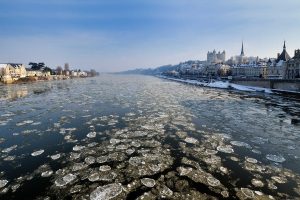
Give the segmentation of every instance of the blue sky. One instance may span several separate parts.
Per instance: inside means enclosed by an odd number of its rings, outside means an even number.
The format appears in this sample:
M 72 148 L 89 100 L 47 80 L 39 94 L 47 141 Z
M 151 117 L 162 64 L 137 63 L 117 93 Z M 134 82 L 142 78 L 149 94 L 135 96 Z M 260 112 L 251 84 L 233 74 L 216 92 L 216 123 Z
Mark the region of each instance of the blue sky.
M 44 62 L 49 66 L 54 68 L 67 62 L 74 68 L 94 68 L 101 72 L 116 71 L 137 68 L 153 67 L 168 64 L 174 64 L 187 60 L 205 60 L 207 51 L 212 50 L 226 50 L 227 58 L 240 53 L 241 41 L 244 40 L 245 52 L 247 56 L 274 57 L 282 50 L 283 40 L 287 40 L 287 49 L 290 55 L 294 54 L 294 50 L 300 48 L 300 0 L 294 0 L 191 0 L 50 0 L 46 1 L 40 0 L 0 0 L 0 63 L 11 62 L 19 62 L 27 64 L 31 61 L 36 62 Z

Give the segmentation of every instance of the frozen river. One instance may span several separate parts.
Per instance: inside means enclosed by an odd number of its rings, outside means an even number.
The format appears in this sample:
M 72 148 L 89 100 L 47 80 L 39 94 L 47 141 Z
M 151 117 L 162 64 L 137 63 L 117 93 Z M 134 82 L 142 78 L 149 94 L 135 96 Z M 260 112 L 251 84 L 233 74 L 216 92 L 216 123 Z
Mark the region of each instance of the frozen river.
M 16 85 L 0 85 L 0 199 L 150 199 L 300 199 L 300 100 L 293 97 L 256 93 L 249 93 L 198 87 L 147 76 L 130 76 L 104 75 L 96 78 L 69 80 Z

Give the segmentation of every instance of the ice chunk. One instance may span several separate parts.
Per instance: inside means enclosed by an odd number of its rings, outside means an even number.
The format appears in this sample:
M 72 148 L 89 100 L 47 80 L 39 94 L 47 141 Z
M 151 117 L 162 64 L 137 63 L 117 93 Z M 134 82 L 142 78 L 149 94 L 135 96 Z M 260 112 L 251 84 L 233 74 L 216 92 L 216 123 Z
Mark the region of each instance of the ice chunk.
M 151 188 L 154 187 L 155 183 L 156 184 L 154 179 L 148 178 L 143 178 L 142 180 L 141 178 L 141 183 L 147 187 Z
M 227 146 L 219 146 L 218 145 L 217 150 L 224 153 L 233 153 L 234 151 L 230 145 L 225 145 Z
M 252 147 L 248 144 L 244 142 L 238 141 L 231 141 L 230 143 L 235 146 L 242 147 L 250 148 Z
M 281 163 L 287 160 L 283 157 L 284 156 L 278 155 L 267 154 L 266 157 L 267 159 L 275 162 Z
M 257 187 L 263 187 L 264 185 L 264 183 L 260 180 L 256 179 L 252 179 L 251 181 L 252 185 L 256 186 Z
M 80 158 L 81 154 L 79 153 L 75 153 L 71 152 L 70 154 L 70 158 L 71 160 L 75 160 L 79 158 Z
M 108 158 L 107 156 L 100 156 L 99 157 L 98 156 L 96 160 L 98 164 L 99 162 L 100 164 L 103 163 L 107 162 Z
M 16 156 L 8 156 L 3 159 L 5 161 L 10 161 L 15 160 Z
M 161 195 L 164 196 L 172 196 L 173 195 L 173 191 L 166 186 L 163 186 L 162 190 L 160 192 Z
M 221 162 L 221 158 L 217 156 L 213 155 L 212 155 L 209 157 L 204 158 L 204 162 L 208 163 L 209 164 L 216 164 Z
M 133 146 L 137 148 L 141 146 L 140 142 L 136 141 L 132 141 L 131 144 Z
M 21 185 L 19 184 L 14 184 L 16 185 L 12 185 L 11 188 L 14 193 Z
M 60 154 L 56 154 L 51 156 L 50 156 L 52 160 L 56 160 L 60 158 L 61 155 Z
M 195 144 L 199 141 L 198 140 L 194 138 L 191 137 L 187 137 L 187 139 L 186 137 L 184 141 L 188 143 Z
M 132 157 L 129 159 L 129 163 L 134 166 L 138 166 L 142 164 L 142 159 L 138 157 Z
M 31 153 L 31 156 L 38 156 L 44 153 L 44 149 L 43 151 L 42 149 Z
M 87 167 L 87 165 L 83 163 L 74 163 L 73 167 L 72 168 L 73 171 L 77 171 Z
M 287 182 L 287 179 L 283 177 L 277 176 L 273 176 L 270 178 L 278 183 L 282 184 Z
M 53 171 L 51 170 L 47 170 L 49 171 L 42 172 L 41 176 L 44 177 L 48 177 L 52 175 L 53 173 Z
M 135 152 L 135 149 L 131 148 L 130 148 L 126 150 L 126 152 L 129 156 L 130 155 Z
M 220 169 L 220 171 L 226 174 L 228 173 L 228 169 L 225 167 L 222 166 L 218 169 Z
M 255 137 L 251 140 L 253 143 L 260 144 L 264 144 L 269 141 L 268 140 L 268 139 L 260 137 Z
M 87 137 L 90 138 L 95 138 L 96 136 L 96 132 L 91 132 L 87 134 Z
M 105 173 L 105 171 L 102 175 L 101 173 L 100 180 L 105 181 L 110 181 L 116 178 L 117 176 L 117 174 L 113 172 Z
M 252 158 L 246 158 L 246 161 L 250 163 L 256 164 L 258 161 L 256 159 Z
M 103 172 L 111 170 L 111 167 L 108 165 L 104 165 L 99 167 L 99 171 L 102 171 Z
M 91 142 L 93 143 L 90 143 L 86 146 L 90 147 L 93 147 L 97 145 L 99 143 L 95 142 Z
M 112 138 L 111 140 L 110 138 L 110 143 L 114 145 L 115 144 L 117 144 L 121 142 L 121 140 Z
M 206 149 L 205 154 L 208 155 L 213 155 L 217 153 L 217 151 L 209 149 Z
M 160 165 L 152 164 L 148 166 L 150 167 L 149 168 L 154 172 L 156 172 L 160 171 L 161 168 Z
M 13 145 L 13 146 L 6 148 L 1 151 L 4 153 L 8 153 L 13 150 L 17 148 L 17 145 Z
M 261 154 L 261 151 L 260 151 L 256 149 L 252 149 L 251 151 L 256 154 Z
M 89 175 L 88 179 L 90 180 L 88 181 L 94 182 L 99 180 L 99 178 L 100 178 L 98 173 L 94 173 L 90 175 Z
M 93 200 L 108 200 L 117 197 L 121 192 L 122 194 L 122 185 L 119 183 L 113 183 L 106 185 L 97 187 L 90 195 L 90 199 Z
M 221 184 L 219 180 L 213 177 L 209 176 L 208 178 L 207 176 L 207 181 L 209 185 L 215 187 L 220 185 Z
M 185 176 L 190 173 L 193 169 L 189 167 L 185 168 L 187 167 L 178 167 L 177 170 L 179 172 L 180 176 Z
M 76 145 L 73 147 L 73 151 L 80 151 L 86 147 L 84 146 Z
M 85 162 L 90 165 L 91 164 L 95 163 L 96 159 L 94 157 L 90 156 L 89 156 L 85 158 Z
M 55 183 L 56 186 L 61 187 L 66 185 L 76 179 L 77 176 L 70 173 L 71 174 L 68 174 L 63 177 L 56 180 Z
M 222 191 L 221 194 L 223 197 L 228 198 L 229 196 L 229 195 L 228 191 Z
M 241 192 L 248 198 L 252 198 L 251 199 L 255 197 L 254 192 L 251 190 L 247 188 L 241 188 Z
M 41 124 L 41 122 L 35 122 L 30 125 L 36 126 Z
M 80 192 L 82 189 L 82 185 L 76 185 L 70 189 L 70 193 L 72 194 Z M 49 200 L 50 200 L 50 199 L 49 198 Z
M 120 150 L 124 150 L 128 149 L 128 146 L 123 144 L 116 146 L 116 149 Z
M 1 188 L 5 187 L 8 182 L 7 180 L 0 180 L 0 188 Z
M 23 126 L 24 125 L 33 123 L 35 121 L 29 120 L 25 120 L 25 121 L 17 123 L 16 126 Z
M 35 121 L 29 120 L 25 120 L 24 123 L 29 124 L 33 123 Z

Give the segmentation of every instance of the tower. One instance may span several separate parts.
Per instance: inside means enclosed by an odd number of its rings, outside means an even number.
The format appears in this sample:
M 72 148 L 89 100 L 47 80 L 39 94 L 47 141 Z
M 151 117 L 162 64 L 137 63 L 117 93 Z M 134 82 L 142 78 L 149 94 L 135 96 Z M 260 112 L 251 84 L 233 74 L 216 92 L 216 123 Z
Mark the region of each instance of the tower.
M 284 61 L 287 61 L 291 58 L 287 52 L 286 49 L 286 43 L 284 40 L 283 50 L 281 54 L 278 54 L 276 61 L 277 64 L 280 60 Z
M 242 42 L 241 55 L 242 56 L 246 55 L 244 54 L 243 41 Z

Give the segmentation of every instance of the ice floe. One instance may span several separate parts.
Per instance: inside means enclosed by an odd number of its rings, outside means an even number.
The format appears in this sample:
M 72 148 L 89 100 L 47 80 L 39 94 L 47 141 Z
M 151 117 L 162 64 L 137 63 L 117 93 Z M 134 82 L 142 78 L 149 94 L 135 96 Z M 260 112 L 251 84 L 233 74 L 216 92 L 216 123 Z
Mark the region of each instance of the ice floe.
M 74 180 L 75 180 L 77 176 L 70 173 L 71 174 L 68 174 L 64 176 L 63 177 L 58 179 L 55 181 L 55 185 L 59 187 L 62 187 L 68 184 Z
M 252 158 L 246 158 L 246 161 L 250 163 L 256 164 L 258 161 L 256 159 Z
M 217 150 L 224 153 L 229 153 L 229 154 L 234 152 L 233 148 L 229 145 L 224 146 L 226 145 L 222 146 L 219 146 L 218 145 Z
M 106 185 L 97 187 L 94 191 L 91 192 L 90 197 L 91 200 L 108 200 L 117 197 L 121 192 L 122 194 L 122 187 L 121 183 L 114 183 Z
M 232 141 L 229 143 L 235 146 L 241 147 L 245 147 L 250 149 L 252 147 L 250 145 L 244 142 L 238 141 Z
M 6 186 L 8 182 L 7 180 L 2 180 L 4 179 L 0 180 L 0 188 L 2 188 Z
M 96 136 L 96 132 L 91 132 L 87 134 L 87 137 L 90 138 L 95 138 Z
M 251 198 L 251 199 L 255 197 L 255 195 L 253 191 L 251 189 L 247 188 L 241 188 L 241 192 L 245 195 L 246 198 Z
M 252 185 L 256 186 L 257 187 L 264 187 L 264 183 L 260 180 L 256 179 L 252 179 L 251 181 Z
M 54 154 L 56 155 L 52 155 L 50 156 L 52 160 L 56 160 L 60 158 L 61 156 L 61 154 Z
M 147 187 L 151 188 L 155 186 L 156 183 L 154 179 L 148 178 L 143 178 L 142 180 L 141 178 L 141 183 Z
M 44 150 L 42 149 L 31 153 L 31 156 L 35 156 L 33 157 L 38 156 L 44 153 Z
M 48 177 L 52 175 L 53 173 L 53 171 L 51 170 L 43 172 L 42 172 L 41 176 L 44 177 Z
M 207 177 L 207 181 L 209 185 L 215 187 L 215 186 L 219 186 L 220 185 L 220 181 L 217 179 L 213 177 Z
M 282 163 L 286 161 L 286 160 L 283 156 L 279 155 L 267 154 L 266 157 L 267 159 L 278 163 Z
M 184 141 L 188 143 L 195 144 L 199 141 L 198 140 L 194 138 L 191 137 L 187 137 L 187 139 L 186 137 Z
M 11 152 L 11 151 L 16 149 L 17 147 L 17 145 L 13 145 L 13 146 L 6 148 L 2 150 L 3 153 L 7 153 Z
M 99 167 L 99 171 L 102 171 L 103 172 L 111 170 L 111 167 L 108 165 L 103 165 Z

